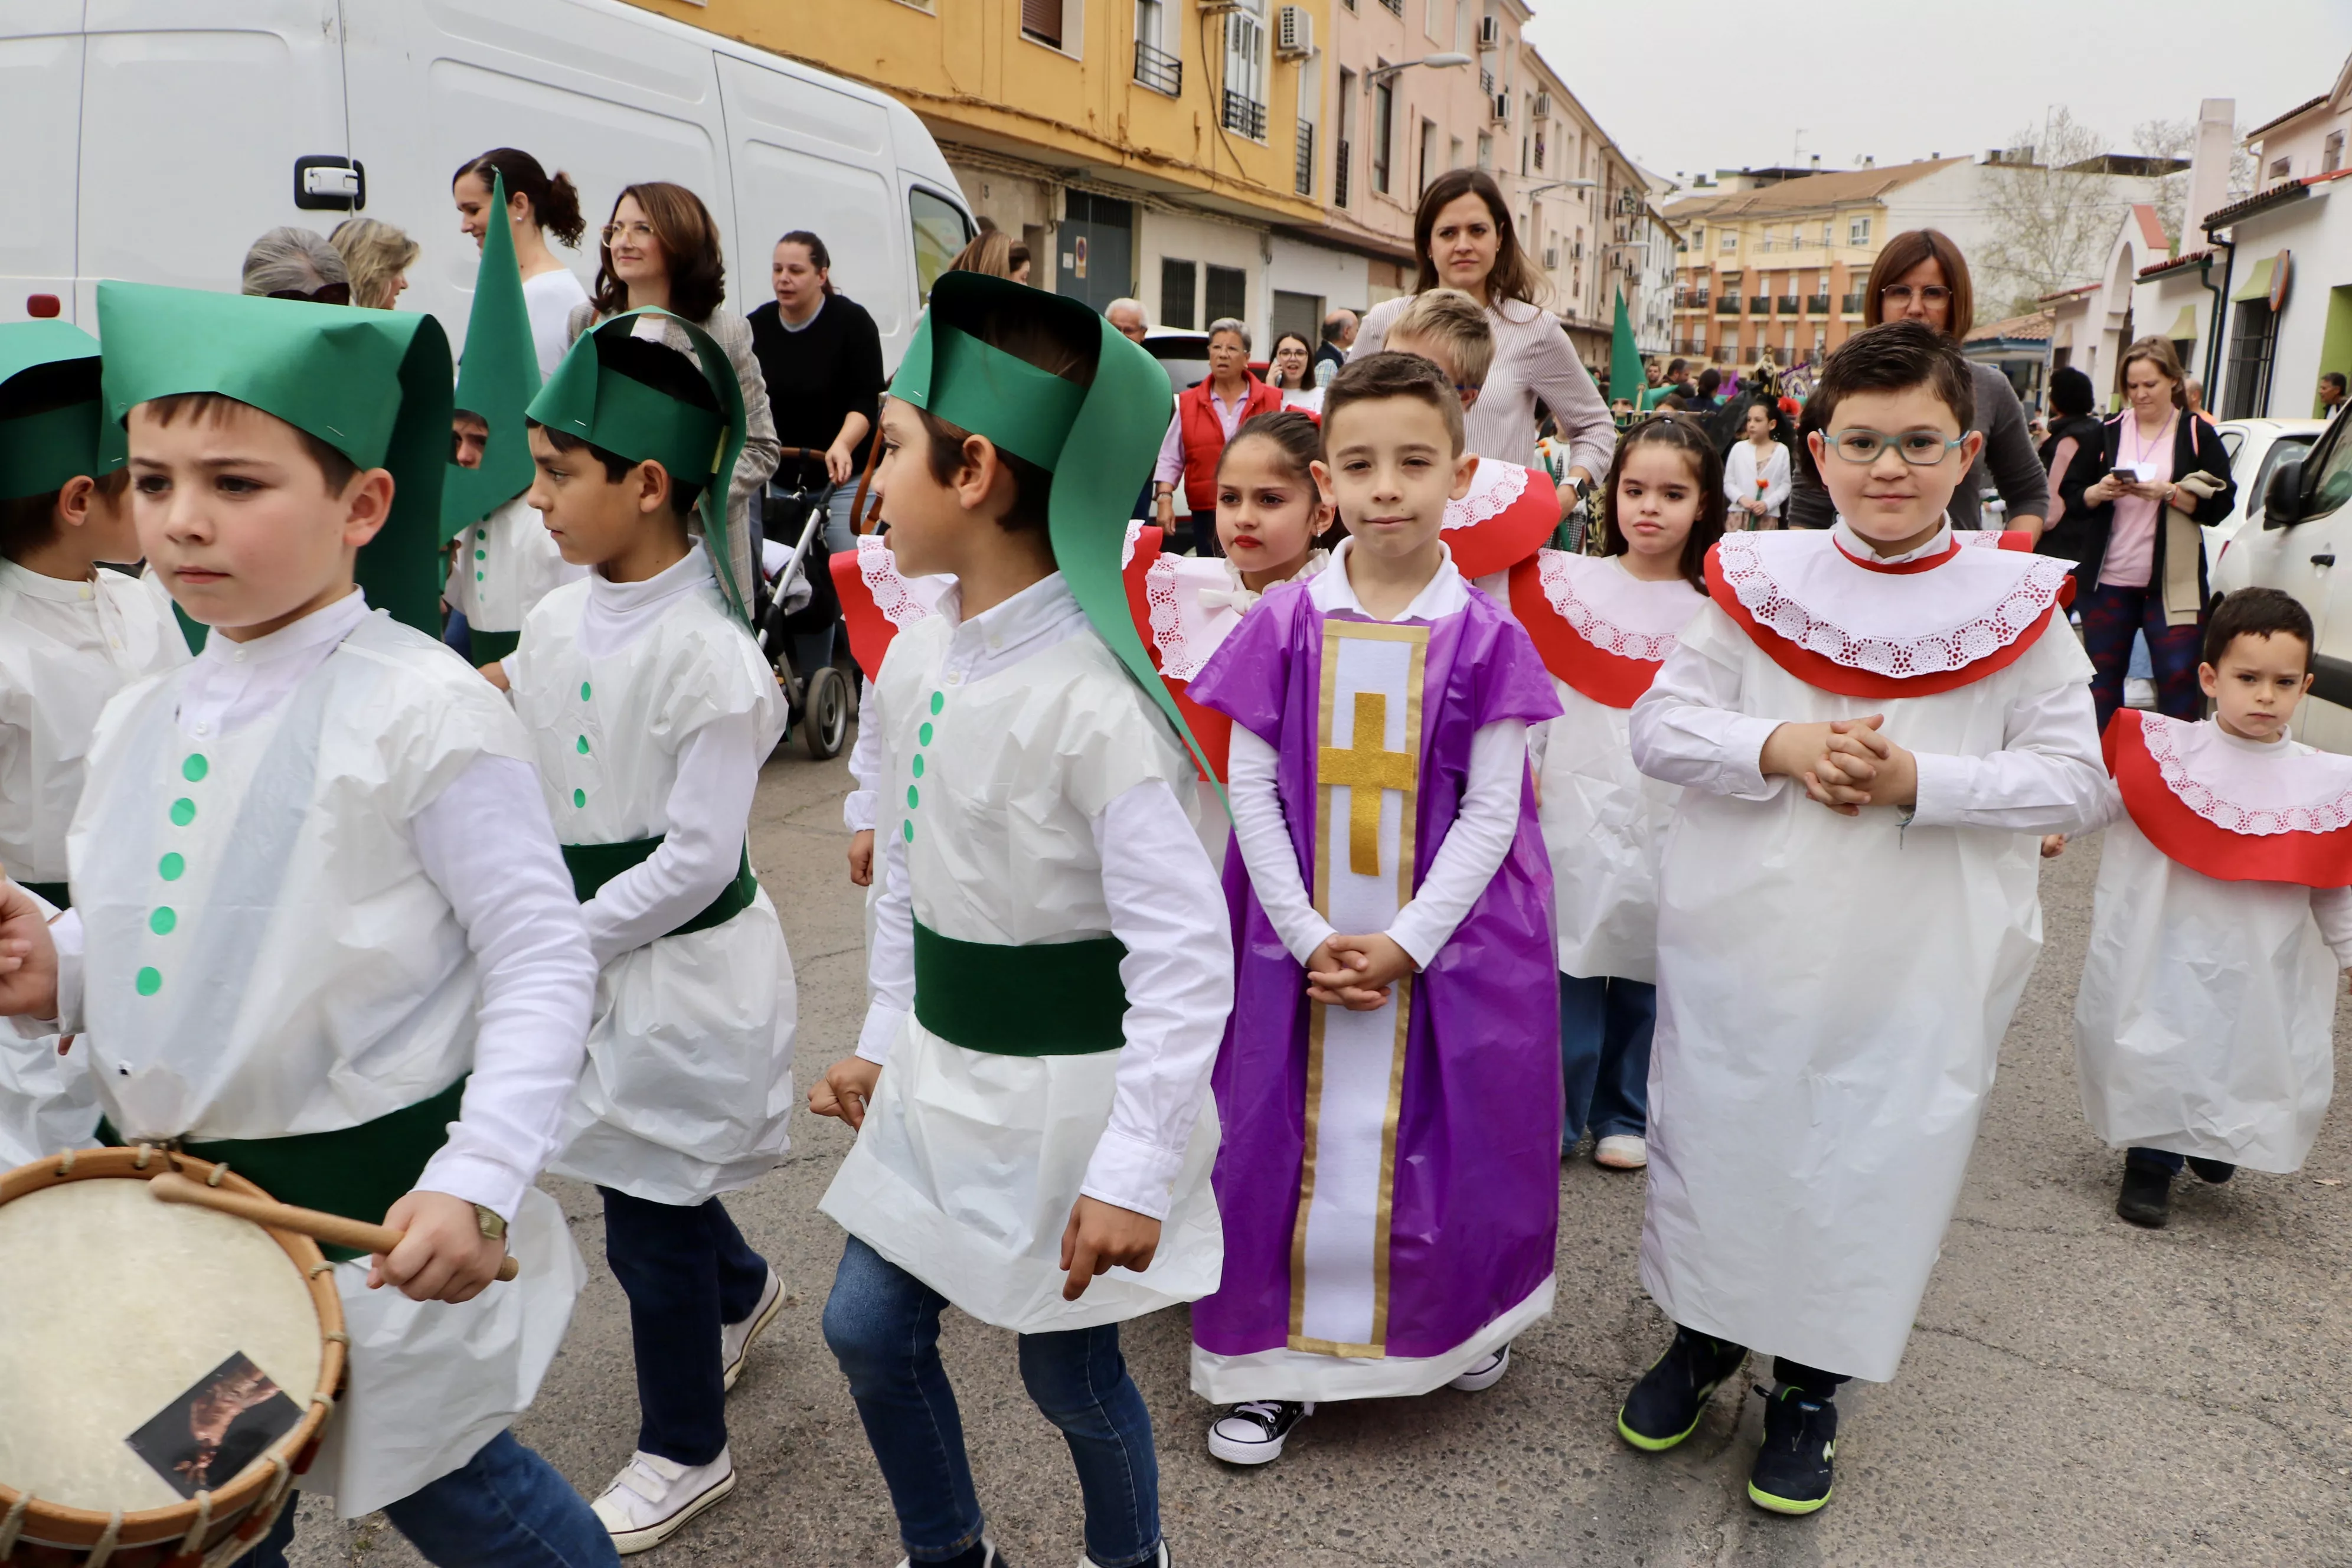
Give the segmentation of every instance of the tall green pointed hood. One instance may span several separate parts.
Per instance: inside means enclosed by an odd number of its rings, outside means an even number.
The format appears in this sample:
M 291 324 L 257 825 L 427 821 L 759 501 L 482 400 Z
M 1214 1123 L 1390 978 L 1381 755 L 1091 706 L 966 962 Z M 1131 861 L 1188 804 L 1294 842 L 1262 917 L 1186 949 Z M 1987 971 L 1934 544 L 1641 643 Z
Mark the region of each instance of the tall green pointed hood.
M 534 471 L 525 428 L 525 411 L 542 383 L 509 226 L 503 220 L 507 201 L 502 174 L 493 174 L 491 220 L 487 224 L 456 392 L 455 407 L 479 415 L 488 426 L 488 437 L 479 467 L 467 468 L 450 463 L 444 479 L 440 534 L 445 542 L 518 496 L 530 485 Z
M 527 409 L 530 420 L 583 440 L 630 462 L 658 461 L 672 477 L 702 486 L 696 509 L 707 550 L 728 605 L 748 626 L 757 586 L 737 581 L 727 507 L 730 482 L 749 431 L 740 385 L 724 350 L 699 327 L 664 310 L 646 308 L 616 315 L 580 336 Z M 693 348 L 692 357 L 719 405 L 719 414 L 695 406 L 602 363 L 598 343 L 641 334 L 658 340 L 670 327 L 683 331 Z
M 890 384 L 891 395 L 1048 470 L 1054 477 L 1047 505 L 1049 537 L 1059 570 L 1096 632 L 1165 714 L 1209 777 L 1215 773 L 1154 667 L 1133 622 L 1120 567 L 1132 501 L 1151 470 L 1171 416 L 1174 402 L 1166 373 L 1151 356 L 1082 302 L 983 274 L 955 270 L 939 277 L 924 316 Z M 992 311 L 1008 308 L 1064 315 L 1076 331 L 1099 343 L 1093 382 L 1086 388 L 995 348 L 967 331 Z
M 37 496 L 58 490 L 75 477 L 100 475 L 122 465 L 119 440 L 103 451 L 100 345 L 88 332 L 60 320 L 36 320 L 0 325 L 0 500 Z M 32 401 L 58 405 L 36 413 L 22 412 Z
M 106 417 L 119 426 L 138 403 L 181 394 L 215 393 L 269 413 L 340 451 L 362 468 L 388 468 L 395 483 L 391 516 L 379 534 L 359 552 L 355 574 L 372 605 L 418 629 L 439 635 L 443 568 L 440 530 L 441 485 L 450 449 L 451 369 L 448 343 L 437 320 L 423 315 L 104 280 L 98 288 Z

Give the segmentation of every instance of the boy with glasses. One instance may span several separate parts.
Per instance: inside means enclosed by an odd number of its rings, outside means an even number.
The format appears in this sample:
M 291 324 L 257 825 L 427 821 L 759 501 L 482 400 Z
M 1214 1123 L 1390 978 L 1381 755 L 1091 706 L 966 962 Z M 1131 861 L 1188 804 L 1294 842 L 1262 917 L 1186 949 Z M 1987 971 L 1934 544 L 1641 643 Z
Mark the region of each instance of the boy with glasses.
M 2085 658 L 2057 606 L 2067 562 L 1958 542 L 1945 510 L 1980 447 L 1969 365 L 1949 338 L 1913 322 L 1866 330 L 1828 359 L 1810 447 L 1840 515 L 1826 533 L 1727 533 L 1706 567 L 1710 599 L 1631 713 L 1629 740 L 1644 773 L 1685 787 L 1660 876 L 1658 979 L 1642 1280 L 1676 1330 L 1673 1343 L 1635 1384 L 1617 1418 L 1621 1436 L 1651 1453 L 1680 1444 L 1752 1349 L 1778 1358 L 1748 1497 L 1776 1513 L 1810 1514 L 1830 1499 L 1837 1422 L 1832 1393 L 1846 1378 L 1892 1379 L 1954 1208 L 2001 1039 L 2040 943 L 2035 834 L 2075 831 L 2096 813 L 2103 785 Z

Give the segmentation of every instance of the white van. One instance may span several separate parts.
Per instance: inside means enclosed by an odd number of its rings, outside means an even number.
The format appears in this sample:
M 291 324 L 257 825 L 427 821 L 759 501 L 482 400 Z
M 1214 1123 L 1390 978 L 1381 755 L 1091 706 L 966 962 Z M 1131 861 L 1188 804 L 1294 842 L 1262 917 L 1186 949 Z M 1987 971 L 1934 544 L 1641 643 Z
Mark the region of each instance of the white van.
M 768 300 L 772 243 L 788 229 L 814 230 L 830 248 L 835 285 L 872 312 L 892 366 L 909 339 L 931 280 L 974 231 L 968 205 L 931 137 L 909 110 L 885 94 L 614 0 L 6 0 L 0 16 L 0 321 L 56 313 L 95 330 L 95 283 L 111 278 L 233 291 L 252 239 L 280 224 L 330 230 L 353 209 L 400 226 L 424 247 L 400 308 L 435 313 L 461 340 L 478 257 L 451 205 L 451 176 L 465 160 L 497 146 L 520 147 L 578 184 L 589 230 L 578 252 L 555 250 L 593 287 L 599 230 L 624 185 L 659 178 L 692 188 L 713 211 L 725 242 L 730 305 L 744 313 Z

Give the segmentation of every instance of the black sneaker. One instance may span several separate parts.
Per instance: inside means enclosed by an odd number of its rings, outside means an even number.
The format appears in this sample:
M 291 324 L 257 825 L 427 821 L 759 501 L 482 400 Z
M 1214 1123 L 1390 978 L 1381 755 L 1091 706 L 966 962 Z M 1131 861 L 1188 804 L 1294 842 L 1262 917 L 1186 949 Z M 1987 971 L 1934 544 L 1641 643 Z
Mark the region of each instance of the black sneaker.
M 1261 1465 L 1279 1458 L 1289 1432 L 1315 1409 L 1311 1402 L 1255 1401 L 1240 1404 L 1213 1423 L 1208 1434 L 1208 1448 L 1213 1458 L 1236 1465 Z
M 2198 1157 L 2189 1157 L 2186 1162 L 2188 1166 L 2197 1176 L 2209 1184 L 2227 1184 L 2236 1173 L 2237 1168 L 2233 1163 Z
M 1709 1400 L 1724 1382 L 1737 1374 L 1745 1362 L 1747 1349 L 1678 1327 L 1674 1342 L 1636 1384 L 1621 1407 L 1616 1423 L 1619 1436 L 1631 1445 L 1647 1452 L 1664 1452 L 1687 1438 L 1702 1418 Z
M 2147 1228 L 2164 1228 L 2168 1221 L 2171 1173 L 2158 1167 L 2127 1161 L 2116 1208 L 2118 1215 L 2132 1224 Z
M 1838 1416 L 1834 1403 L 1786 1384 L 1767 1395 L 1763 1442 L 1753 1466 L 1748 1489 L 1751 1502 L 1764 1510 L 1786 1515 L 1807 1515 L 1822 1508 L 1832 1495 Z

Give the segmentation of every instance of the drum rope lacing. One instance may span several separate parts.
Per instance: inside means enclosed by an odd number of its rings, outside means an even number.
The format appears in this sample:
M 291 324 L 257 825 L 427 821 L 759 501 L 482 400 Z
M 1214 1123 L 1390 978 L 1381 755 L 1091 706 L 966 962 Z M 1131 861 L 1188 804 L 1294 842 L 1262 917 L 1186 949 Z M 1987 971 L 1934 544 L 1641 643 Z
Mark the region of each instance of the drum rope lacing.
M 110 1511 L 109 1522 L 91 1550 L 91 1554 L 86 1561 L 85 1568 L 102 1568 L 110 1559 L 119 1542 L 123 1519 L 123 1511 L 118 1509 Z
M 32 1495 L 28 1491 L 20 1494 L 4 1519 L 0 1519 L 0 1563 L 13 1562 L 16 1544 L 32 1500 Z

